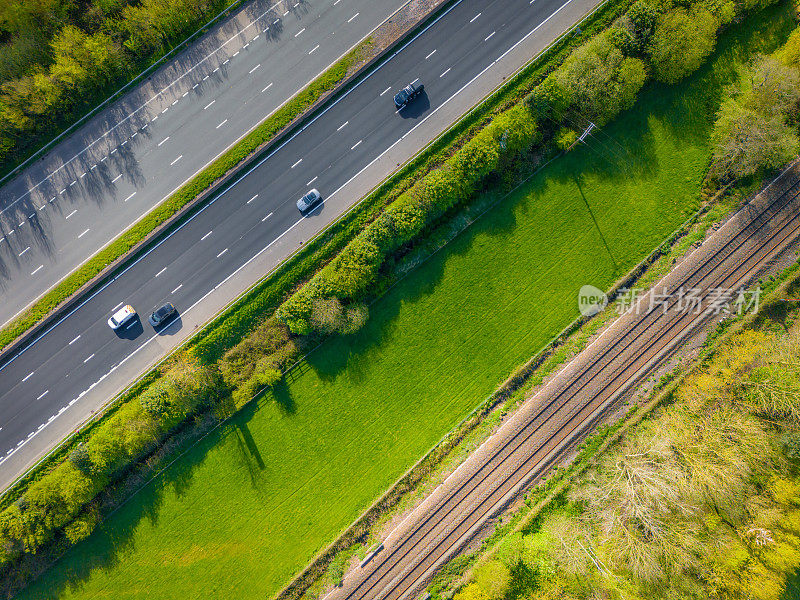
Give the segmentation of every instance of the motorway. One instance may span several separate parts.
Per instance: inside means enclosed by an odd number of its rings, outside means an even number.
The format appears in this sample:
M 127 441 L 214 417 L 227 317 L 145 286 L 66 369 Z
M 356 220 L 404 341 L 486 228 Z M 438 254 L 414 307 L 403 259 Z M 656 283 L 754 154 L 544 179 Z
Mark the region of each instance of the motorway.
M 101 112 L 0 188 L 0 325 L 9 320 L 163 200 L 265 118 L 402 6 L 407 0 L 252 0 L 120 99 Z
M 109 398 L 111 394 L 174 346 L 174 340 L 189 334 L 195 314 L 234 278 L 253 266 L 270 249 L 293 239 L 294 246 L 284 256 L 362 196 L 349 187 L 386 154 L 393 162 L 399 149 L 408 157 L 423 144 L 415 130 L 430 132 L 438 112 L 443 130 L 452 117 L 442 108 L 469 86 L 478 87 L 485 75 L 494 73 L 493 87 L 507 76 L 492 67 L 512 58 L 521 66 L 535 51 L 521 43 L 534 41 L 539 50 L 598 3 L 590 0 L 460 0 L 298 133 L 274 151 L 184 225 L 166 237 L 104 287 L 100 288 L 55 326 L 0 365 L 0 478 L 3 486 Z M 392 91 L 417 78 L 425 84 L 426 93 L 398 115 L 392 103 Z M 168 299 L 179 309 L 179 319 L 156 334 L 143 316 Z M 105 319 L 123 303 L 131 303 L 143 318 L 119 334 L 110 330 Z M 311 186 L 318 188 L 326 201 L 305 219 L 299 215 L 294 201 Z
M 657 295 L 646 294 L 553 378 L 448 478 L 384 540 L 382 548 L 344 579 L 344 586 L 327 595 L 325 600 L 398 600 L 414 597 L 437 568 L 462 548 L 488 520 L 510 502 L 513 497 L 554 465 L 581 436 L 588 432 L 617 401 L 700 326 L 709 322 L 722 309 L 720 290 L 734 290 L 754 280 L 766 265 L 795 241 L 800 230 L 800 170 L 795 166 L 729 221 L 652 288 Z

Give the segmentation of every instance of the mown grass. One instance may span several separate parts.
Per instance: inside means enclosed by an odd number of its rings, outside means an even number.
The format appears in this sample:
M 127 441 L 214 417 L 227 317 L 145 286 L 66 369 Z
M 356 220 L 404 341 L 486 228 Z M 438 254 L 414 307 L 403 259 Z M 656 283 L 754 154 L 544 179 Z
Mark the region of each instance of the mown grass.
M 586 282 L 605 288 L 642 258 L 694 210 L 709 151 L 707 139 L 710 117 L 721 88 L 731 76 L 731 63 L 761 46 L 753 40 L 768 37 L 763 23 L 753 23 L 722 39 L 723 52 L 710 66 L 678 88 L 650 87 L 636 106 L 585 147 L 553 163 L 371 306 L 372 318 L 358 335 L 328 340 L 288 377 L 287 384 L 259 401 L 195 447 L 121 509 L 25 593 L 22 598 L 146 598 L 156 589 L 160 598 L 261 598 L 275 594 L 292 576 L 509 373 L 577 315 L 577 289 Z

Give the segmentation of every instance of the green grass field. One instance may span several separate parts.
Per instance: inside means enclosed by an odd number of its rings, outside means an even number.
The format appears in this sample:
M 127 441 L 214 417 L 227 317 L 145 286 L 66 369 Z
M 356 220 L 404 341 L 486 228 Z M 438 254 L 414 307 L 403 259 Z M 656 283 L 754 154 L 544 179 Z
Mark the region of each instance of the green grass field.
M 524 361 L 577 315 L 576 291 L 586 282 L 605 288 L 637 262 L 697 208 L 698 187 L 708 158 L 709 112 L 714 110 L 722 85 L 731 79 L 731 65 L 757 49 L 770 49 L 792 26 L 785 6 L 723 38 L 714 63 L 677 89 L 650 86 L 636 107 L 575 153 L 554 162 L 373 305 L 371 322 L 356 336 L 331 340 L 314 352 L 283 388 L 238 415 L 229 425 L 200 443 L 116 513 L 85 542 L 76 547 L 21 597 L 34 599 L 61 598 L 261 599 L 274 595 L 283 585 L 518 365 Z

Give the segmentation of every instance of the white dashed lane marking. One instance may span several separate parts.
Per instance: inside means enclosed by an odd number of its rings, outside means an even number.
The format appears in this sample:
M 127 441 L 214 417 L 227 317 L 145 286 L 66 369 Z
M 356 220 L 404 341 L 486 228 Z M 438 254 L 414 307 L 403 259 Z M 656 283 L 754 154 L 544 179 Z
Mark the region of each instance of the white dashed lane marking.
M 299 165 L 302 161 L 303 159 L 301 158 L 293 164 L 290 168 L 293 169 Z
M 219 258 L 223 255 L 228 251 L 228 248 L 225 248 L 224 250 L 220 252 L 217 256 L 217 258 Z
M 37 397 L 37 400 L 41 400 L 44 397 L 49 393 L 49 390 L 44 391 L 41 395 Z
M 358 12 L 357 12 L 349 19 L 348 19 L 347 23 L 349 23 L 351 22 L 358 17 L 360 13 Z
M 221 122 L 221 123 L 216 126 L 216 129 L 218 129 L 224 125 L 228 122 L 228 121 L 227 117 L 226 119 Z
M 28 380 L 29 378 L 33 376 L 34 372 L 30 372 L 26 377 L 22 379 L 22 382 L 24 382 Z
M 170 166 L 174 166 L 176 163 L 182 159 L 183 155 L 179 155 L 178 157 L 173 160 L 170 164 Z
M 43 264 L 42 264 L 33 271 L 32 270 L 31 275 L 35 275 L 37 272 L 43 268 Z
M 68 219 L 72 216 L 77 212 L 77 209 L 74 210 L 68 214 L 65 218 Z
M 125 198 L 124 202 L 126 202 L 132 198 L 136 193 L 137 192 L 133 192 L 126 198 Z
M 81 336 L 79 335 L 74 338 L 74 339 L 70 341 L 68 345 L 71 345 L 77 341 Z
M 80 238 L 90 231 L 90 228 L 88 228 L 85 230 L 76 237 Z

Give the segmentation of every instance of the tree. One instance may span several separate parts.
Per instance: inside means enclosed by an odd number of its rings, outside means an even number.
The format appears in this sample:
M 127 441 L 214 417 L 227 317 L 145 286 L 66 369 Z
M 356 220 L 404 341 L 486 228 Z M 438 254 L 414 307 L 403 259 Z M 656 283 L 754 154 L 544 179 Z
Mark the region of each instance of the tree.
M 662 15 L 655 28 L 648 50 L 656 79 L 669 83 L 674 83 L 693 72 L 702 64 L 712 51 L 715 45 L 718 22 L 711 13 L 704 9 L 697 9 L 691 12 L 683 8 L 676 8 Z
M 583 120 L 592 120 L 600 124 L 606 123 L 621 111 L 631 107 L 635 101 L 637 95 L 646 80 L 646 72 L 644 64 L 641 60 L 624 56 L 618 48 L 613 45 L 610 34 L 606 33 L 597 36 L 574 51 L 559 69 L 551 75 L 559 82 L 553 89 L 563 89 L 570 100 L 571 106 L 577 117 Z
M 722 104 L 712 134 L 714 149 L 711 175 L 719 179 L 738 178 L 750 176 L 765 168 L 776 168 L 790 160 L 797 152 L 799 140 L 794 127 L 790 124 L 795 117 L 800 96 L 800 78 L 795 70 L 773 58 L 760 57 L 742 77 L 739 86 Z
M 560 122 L 571 103 L 569 90 L 565 88 L 554 74 L 550 74 L 545 80 L 535 87 L 533 91 L 527 98 L 527 103 L 534 114 L 542 118 L 550 119 L 556 122 Z
M 496 560 L 490 560 L 480 565 L 475 571 L 474 579 L 479 589 L 483 592 L 483 596 L 488 600 L 502 600 L 507 594 L 510 588 L 511 580 L 511 576 L 508 567 Z
M 644 1 L 638 0 L 631 7 L 626 14 L 617 21 L 612 28 L 610 33 L 612 44 L 621 50 L 626 56 L 638 55 L 644 52 L 652 34 L 658 17 L 658 12 L 656 8 Z
M 788 67 L 775 58 L 762 56 L 757 58 L 744 77 L 742 83 L 741 102 L 751 109 L 762 114 L 778 114 L 786 119 L 794 120 L 800 100 L 800 76 L 795 68 Z
M 800 68 L 800 28 L 796 28 L 791 34 L 783 46 L 775 52 L 773 56 L 782 63 L 795 69 Z

